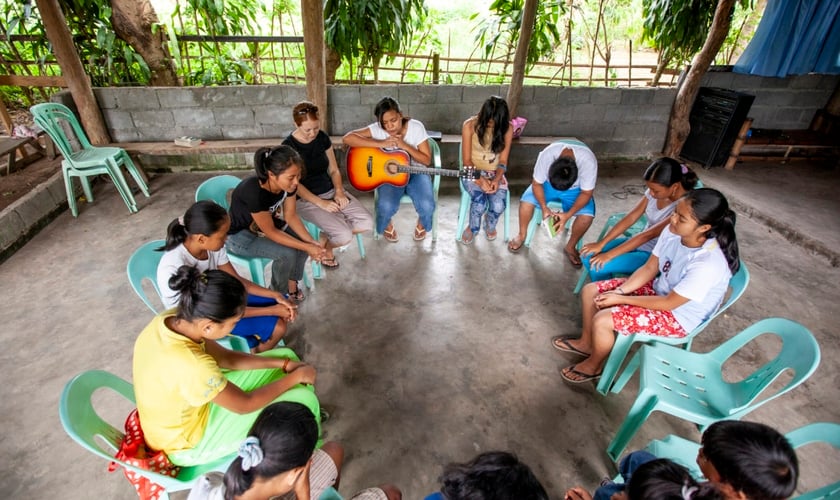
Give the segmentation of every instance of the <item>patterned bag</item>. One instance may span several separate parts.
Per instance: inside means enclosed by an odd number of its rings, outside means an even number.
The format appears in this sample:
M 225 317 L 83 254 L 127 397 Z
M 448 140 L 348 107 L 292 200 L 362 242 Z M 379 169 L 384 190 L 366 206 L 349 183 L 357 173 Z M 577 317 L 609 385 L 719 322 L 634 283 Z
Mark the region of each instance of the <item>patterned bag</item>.
M 511 125 L 513 129 L 513 138 L 517 138 L 521 136 L 528 121 L 525 117 L 514 117 L 511 121 Z
M 148 470 L 172 477 L 176 477 L 180 471 L 180 467 L 173 465 L 163 451 L 155 451 L 147 448 L 140 422 L 138 411 L 134 409 L 128 416 L 125 423 L 125 435 L 115 456 L 118 459 L 141 469 Z M 157 500 L 165 490 L 161 485 L 157 484 L 133 471 L 125 469 L 124 473 L 126 477 L 134 486 L 141 500 Z M 121 465 L 112 461 L 108 468 L 111 473 Z

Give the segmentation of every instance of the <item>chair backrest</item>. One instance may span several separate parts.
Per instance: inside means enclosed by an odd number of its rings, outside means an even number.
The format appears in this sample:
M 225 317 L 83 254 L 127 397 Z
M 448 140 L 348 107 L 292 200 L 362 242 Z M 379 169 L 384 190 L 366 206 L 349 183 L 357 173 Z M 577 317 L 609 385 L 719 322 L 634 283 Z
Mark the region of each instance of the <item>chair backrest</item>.
M 739 269 L 730 279 L 729 285 L 730 291 L 729 297 L 725 301 L 713 314 L 690 332 L 689 336 L 694 337 L 705 329 L 713 319 L 725 311 L 741 297 L 745 291 L 750 281 L 750 275 L 747 267 L 743 261 L 740 261 Z
M 66 160 L 71 161 L 71 156 L 74 150 L 71 138 L 67 136 L 68 129 L 72 130 L 79 145 L 82 149 L 90 149 L 91 145 L 76 116 L 68 107 L 58 103 L 40 103 L 29 108 L 36 124 L 43 129 L 59 149 Z
M 840 451 L 840 423 L 817 422 L 803 426 L 787 433 L 786 437 L 792 446 L 800 455 L 801 451 L 797 448 L 814 443 L 825 443 Z M 835 498 L 840 498 L 840 473 L 835 473 L 831 479 L 838 479 L 837 481 L 811 491 L 809 491 L 800 496 L 794 497 L 797 500 L 813 500 Z
M 731 418 L 739 418 L 771 400 L 791 390 L 805 381 L 813 374 L 820 362 L 820 351 L 818 343 L 811 332 L 804 326 L 794 321 L 783 318 L 766 318 L 752 325 L 711 351 L 708 356 L 722 366 L 735 353 L 751 341 L 765 334 L 774 335 L 782 341 L 782 345 L 776 357 L 766 363 L 735 385 L 733 393 L 737 399 L 733 404 L 729 413 Z M 794 372 L 790 380 L 775 393 L 763 394 L 781 374 L 789 371 Z M 761 401 L 756 399 L 762 395 Z
M 195 201 L 208 200 L 214 201 L 226 210 L 230 210 L 229 192 L 235 188 L 241 181 L 240 178 L 230 175 L 220 175 L 208 179 L 198 186 L 195 195 Z
M 155 250 L 164 246 L 165 240 L 154 240 L 144 244 L 136 250 L 130 257 L 127 264 L 126 269 L 129 281 L 131 286 L 134 291 L 147 306 L 156 314 L 160 312 L 152 303 L 142 286 L 144 280 L 149 280 L 160 299 L 161 293 L 157 281 L 157 269 L 164 252 Z
M 429 138 L 428 141 L 430 147 L 432 158 L 432 163 L 430 166 L 438 169 L 442 168 L 442 164 L 440 148 L 436 140 L 432 138 Z M 433 191 L 435 194 L 435 198 L 437 198 L 437 194 L 439 190 L 440 180 L 441 175 L 434 175 L 433 178 Z

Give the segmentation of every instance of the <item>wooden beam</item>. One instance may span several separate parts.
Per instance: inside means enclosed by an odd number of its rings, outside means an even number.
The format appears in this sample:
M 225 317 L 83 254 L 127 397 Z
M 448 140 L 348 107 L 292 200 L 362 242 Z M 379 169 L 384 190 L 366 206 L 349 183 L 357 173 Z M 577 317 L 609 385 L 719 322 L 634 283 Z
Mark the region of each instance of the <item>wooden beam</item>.
M 55 56 L 79 112 L 82 124 L 91 142 L 96 145 L 102 145 L 110 142 L 110 138 L 88 77 L 85 72 L 81 62 L 62 12 L 57 0 L 35 0 L 49 41 L 52 46 Z
M 306 69 L 307 98 L 319 107 L 320 122 L 320 128 L 329 134 L 327 102 L 324 21 L 322 0 L 301 0 L 301 9 L 303 20 L 304 42 Z
M 42 87 L 59 87 L 66 88 L 67 86 L 66 79 L 62 76 L 37 76 L 15 75 L 0 75 L 0 86 Z

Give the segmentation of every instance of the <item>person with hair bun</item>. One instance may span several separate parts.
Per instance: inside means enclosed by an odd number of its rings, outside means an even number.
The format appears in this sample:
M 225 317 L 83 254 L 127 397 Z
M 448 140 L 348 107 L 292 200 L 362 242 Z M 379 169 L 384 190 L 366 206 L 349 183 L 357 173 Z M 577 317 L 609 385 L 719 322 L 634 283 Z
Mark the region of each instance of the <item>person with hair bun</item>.
M 231 222 L 227 244 L 230 250 L 238 255 L 269 258 L 273 260 L 272 267 L 271 288 L 300 303 L 305 297 L 298 283 L 302 278 L 307 257 L 320 262 L 328 255 L 323 245 L 311 237 L 297 213 L 295 196 L 303 170 L 303 161 L 296 151 L 287 144 L 272 148 L 259 148 L 255 154 L 254 163 L 256 175 L 245 179 L 235 188 L 231 196 L 230 214 Z
M 521 461 L 515 454 L 504 451 L 491 451 L 482 453 L 465 463 L 450 463 L 445 466 L 439 480 L 441 486 L 439 491 L 426 497 L 426 500 L 548 500 L 548 496 L 544 488 L 528 465 Z
M 243 318 L 237 322 L 232 334 L 245 338 L 252 352 L 262 352 L 274 348 L 286 332 L 287 324 L 295 319 L 297 306 L 289 301 L 279 292 L 262 287 L 240 276 L 230 262 L 224 247 L 230 225 L 230 219 L 225 209 L 212 201 L 204 200 L 193 204 L 182 217 L 173 220 L 168 226 L 166 241 L 160 250 L 165 251 L 157 267 L 157 282 L 165 308 L 171 308 L 177 306 L 179 294 L 169 287 L 169 281 L 182 265 L 196 266 L 200 271 L 215 269 L 223 270 L 240 281 L 248 293 L 248 299 Z
M 203 475 L 191 490 L 187 500 L 261 500 L 294 494 L 297 500 L 317 500 L 329 486 L 338 486 L 344 453 L 343 447 L 337 442 L 327 442 L 320 449 L 316 449 L 318 434 L 317 423 L 309 410 L 300 404 L 289 402 L 279 402 L 267 406 L 259 415 L 239 448 L 238 454 L 225 473 L 213 472 Z M 377 487 L 369 488 L 354 495 L 351 500 L 401 500 L 400 490 L 390 484 Z
M 703 188 L 690 191 L 680 200 L 670 218 L 670 224 L 664 228 L 647 262 L 628 278 L 617 278 L 589 283 L 582 289 L 582 333 L 580 337 L 558 336 L 551 340 L 555 349 L 586 358 L 579 363 L 563 368 L 561 378 L 570 383 L 580 383 L 597 380 L 614 344 L 616 332 L 620 335 L 636 334 L 678 338 L 684 337 L 717 310 L 723 300 L 731 278 L 740 267 L 738 246 L 734 229 L 735 215 L 724 196 L 716 189 Z
M 583 265 L 588 269 L 592 282 L 606 279 L 616 274 L 630 274 L 646 262 L 663 228 L 667 225 L 678 200 L 698 185 L 698 177 L 691 169 L 668 157 L 662 157 L 651 163 L 644 173 L 646 189 L 642 198 L 632 210 L 613 226 L 600 241 L 583 245 L 581 252 Z M 620 236 L 644 215 L 648 219 L 642 231 L 629 238 Z
M 335 258 L 334 249 L 349 244 L 355 235 L 373 230 L 373 218 L 369 211 L 351 194 L 345 191 L 330 137 L 321 129 L 318 107 L 309 101 L 303 101 L 293 107 L 292 117 L 297 128 L 282 142 L 297 151 L 302 156 L 306 174 L 301 178 L 297 192 L 297 211 L 300 217 L 318 226 L 322 232 L 323 244 L 326 250 L 326 257 L 320 262 L 328 269 L 338 268 L 339 264 Z
M 312 388 L 316 375 L 315 368 L 299 361 L 289 349 L 276 349 L 257 355 L 228 350 L 220 346 L 216 341 L 228 335 L 243 315 L 246 305 L 246 289 L 238 279 L 221 270 L 201 271 L 185 264 L 170 278 L 169 287 L 179 294 L 178 306 L 156 316 L 140 334 L 134 344 L 133 375 L 136 404 L 147 444 L 150 449 L 164 451 L 174 464 L 184 466 L 208 463 L 234 453 L 262 408 L 274 401 L 294 401 L 306 405 L 316 419 L 320 412 L 320 406 Z

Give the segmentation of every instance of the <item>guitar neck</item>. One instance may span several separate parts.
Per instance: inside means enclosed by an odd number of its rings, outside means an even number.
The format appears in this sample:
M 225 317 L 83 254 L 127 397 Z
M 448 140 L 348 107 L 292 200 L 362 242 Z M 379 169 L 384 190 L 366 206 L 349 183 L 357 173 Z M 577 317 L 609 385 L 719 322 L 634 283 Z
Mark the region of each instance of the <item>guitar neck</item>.
M 423 174 L 439 175 L 451 177 L 458 177 L 462 175 L 461 171 L 457 170 L 434 168 L 407 166 L 397 165 L 397 171 L 402 173 Z

